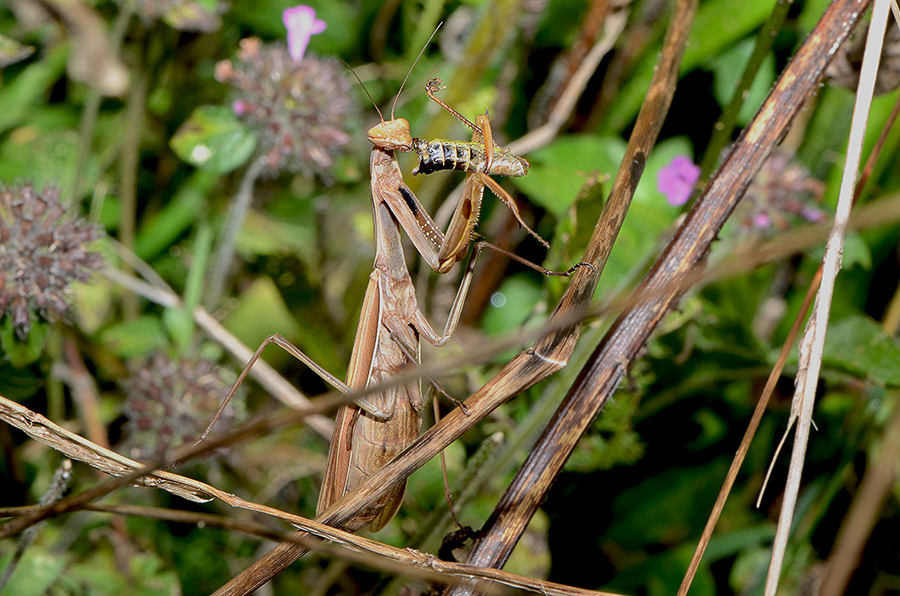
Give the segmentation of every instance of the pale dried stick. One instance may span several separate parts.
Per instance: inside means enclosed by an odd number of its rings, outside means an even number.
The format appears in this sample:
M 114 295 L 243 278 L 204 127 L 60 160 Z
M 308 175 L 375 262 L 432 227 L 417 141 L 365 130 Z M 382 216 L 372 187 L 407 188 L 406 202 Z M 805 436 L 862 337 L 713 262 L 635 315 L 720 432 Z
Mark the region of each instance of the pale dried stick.
M 379 567 L 385 566 L 384 558 L 422 570 L 436 572 L 442 575 L 425 575 L 429 579 L 440 579 L 445 575 L 463 578 L 478 577 L 507 586 L 562 596 L 571 595 L 601 595 L 605 593 L 577 589 L 532 579 L 501 571 L 482 570 L 463 564 L 440 561 L 430 555 L 406 549 L 398 549 L 314 522 L 306 518 L 245 500 L 204 483 L 173 473 L 157 471 L 136 482 L 144 486 L 162 489 L 192 501 L 203 502 L 216 498 L 233 507 L 255 512 L 288 522 L 318 537 L 370 555 L 362 556 L 343 550 L 329 549 L 317 541 L 307 540 L 304 544 Z M 144 469 L 144 465 L 95 444 L 54 424 L 41 415 L 0 396 L 0 419 L 18 428 L 36 440 L 76 460 L 81 461 L 105 473 L 116 476 Z M 231 528 L 275 539 L 291 539 L 259 525 L 252 526 L 215 516 L 184 512 L 173 512 L 161 514 L 159 509 L 128 506 L 87 505 L 82 508 L 197 523 L 201 522 L 220 527 Z M 45 509 L 40 507 L 16 508 L 20 515 L 28 515 Z M 200 449 L 190 447 L 190 451 L 198 452 L 216 448 L 217 444 L 212 443 Z M 182 450 L 175 457 L 183 456 L 188 451 Z M 2 515 L 10 515 L 10 510 L 3 510 Z
M 881 49 L 887 22 L 890 0 L 875 0 L 862 66 L 850 132 L 850 136 L 835 219 L 823 261 L 823 275 L 813 314 L 807 324 L 805 334 L 801 341 L 796 388 L 792 404 L 791 420 L 798 419 L 786 486 L 764 592 L 765 596 L 775 596 L 777 589 L 799 491 L 801 476 L 811 422 L 835 280 L 840 267 L 844 240 L 848 228 L 854 189 L 857 180 L 864 136 L 881 54 Z

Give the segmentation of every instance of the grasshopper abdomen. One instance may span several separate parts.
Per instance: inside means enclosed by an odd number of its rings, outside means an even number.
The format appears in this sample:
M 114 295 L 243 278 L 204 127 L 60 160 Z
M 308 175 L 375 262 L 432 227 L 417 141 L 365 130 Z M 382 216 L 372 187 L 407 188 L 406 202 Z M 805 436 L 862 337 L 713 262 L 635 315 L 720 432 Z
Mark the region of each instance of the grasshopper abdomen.
M 471 173 L 481 173 L 510 177 L 520 177 L 527 173 L 529 165 L 526 160 L 498 147 L 494 146 L 492 163 L 489 171 L 486 165 L 487 157 L 484 144 L 473 142 L 438 139 L 428 142 L 418 139 L 413 139 L 413 147 L 419 159 L 419 163 L 413 170 L 412 174 L 430 174 L 438 171 L 453 170 Z

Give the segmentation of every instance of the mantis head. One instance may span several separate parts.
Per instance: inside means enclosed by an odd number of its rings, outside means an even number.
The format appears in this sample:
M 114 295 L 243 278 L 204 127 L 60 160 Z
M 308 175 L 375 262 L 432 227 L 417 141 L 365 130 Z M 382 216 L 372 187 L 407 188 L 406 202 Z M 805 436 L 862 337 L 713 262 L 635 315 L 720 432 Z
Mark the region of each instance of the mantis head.
M 379 115 L 381 122 L 368 131 L 367 138 L 377 148 L 389 151 L 398 151 L 409 152 L 413 151 L 413 140 L 409 123 L 406 119 L 394 117 L 394 112 L 400 95 L 413 69 L 442 24 L 438 24 L 428 41 L 419 53 L 406 75 L 394 99 L 391 111 L 391 121 L 385 121 L 381 112 L 355 71 L 350 67 L 351 71 L 360 83 Z M 440 80 L 435 84 L 439 88 Z
M 412 145 L 413 141 L 410 130 L 410 126 L 407 120 L 402 118 L 397 118 L 386 122 L 383 120 L 368 131 L 367 138 L 375 147 L 389 151 L 399 150 L 407 152 L 412 151 Z

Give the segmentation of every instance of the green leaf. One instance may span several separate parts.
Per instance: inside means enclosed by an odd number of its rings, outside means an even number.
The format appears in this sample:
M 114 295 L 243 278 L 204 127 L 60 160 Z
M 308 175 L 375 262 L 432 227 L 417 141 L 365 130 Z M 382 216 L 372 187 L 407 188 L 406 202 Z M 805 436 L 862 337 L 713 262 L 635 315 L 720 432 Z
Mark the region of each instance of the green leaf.
M 243 165 L 251 156 L 257 145 L 257 137 L 233 113 L 230 108 L 219 106 L 200 106 L 194 110 L 191 116 L 179 129 L 173 137 L 170 144 L 175 153 L 183 160 L 202 169 L 219 174 L 225 174 Z
M 532 165 L 528 175 L 521 178 L 514 179 L 514 183 L 524 192 L 528 194 L 532 201 L 550 211 L 555 217 L 560 217 L 576 199 L 589 176 L 593 172 L 614 174 L 624 154 L 624 141 L 618 138 L 607 138 L 589 135 L 563 137 L 528 156 L 529 161 Z
M 5 85 L 0 91 L 0 133 L 20 124 L 23 119 L 27 117 L 29 113 L 45 103 L 41 98 L 48 93 L 50 88 L 63 74 L 69 51 L 69 44 L 61 44 L 46 52 L 42 60 L 29 66 L 10 83 Z
M 648 557 L 632 557 L 629 561 L 632 565 L 618 572 L 615 577 L 605 588 L 614 592 L 627 593 L 641 593 L 647 596 L 668 596 L 677 592 L 684 574 L 691 558 L 692 548 L 683 546 L 670 549 Z M 714 577 L 704 558 L 704 563 L 698 568 L 690 589 L 691 596 L 716 596 L 716 585 Z
M 156 317 L 143 316 L 138 318 L 112 327 L 104 331 L 101 335 L 104 346 L 121 358 L 128 358 L 146 355 L 163 348 L 168 344 L 168 337 L 161 322 Z
M 71 566 L 56 584 L 59 593 L 68 594 L 89 594 L 99 596 L 126 594 L 137 596 L 167 596 L 182 593 L 178 575 L 173 571 L 167 570 L 160 559 L 153 553 L 142 553 L 128 556 L 126 560 L 128 565 L 127 573 L 117 567 L 117 562 L 123 560 L 123 556 L 116 557 L 108 550 L 99 550 L 92 552 L 90 557 Z
M 507 278 L 493 295 L 484 315 L 483 326 L 488 333 L 498 335 L 515 330 L 519 330 L 532 316 L 536 304 L 542 300 L 543 293 L 540 285 L 536 283 L 530 274 L 517 274 Z M 504 358 L 501 354 L 498 358 Z
M 645 448 L 640 436 L 633 430 L 633 418 L 640 398 L 637 394 L 628 392 L 618 392 L 616 400 L 610 400 L 604 409 L 603 415 L 597 418 L 587 434 L 583 437 L 565 465 L 567 471 L 587 472 L 610 469 L 617 465 L 632 464 L 639 460 L 644 454 Z
M 443 471 L 440 458 L 433 458 L 409 478 L 407 489 L 410 494 L 416 495 L 416 502 L 422 505 L 428 505 L 426 509 L 443 506 L 446 502 L 443 484 Z M 460 443 L 456 442 L 448 447 L 445 451 L 445 458 L 447 466 L 447 473 L 449 478 L 459 478 L 465 471 L 465 450 Z
M 612 505 L 613 522 L 606 537 L 616 541 L 626 548 L 634 548 L 645 544 L 664 543 L 674 543 L 698 532 L 702 529 L 708 509 L 715 500 L 716 492 L 727 464 L 721 460 L 703 466 L 671 468 L 621 492 Z M 660 499 L 660 494 L 666 494 L 666 499 Z
M 535 36 L 535 46 L 540 47 L 548 47 L 565 48 L 570 47 L 577 43 L 582 21 L 587 17 L 587 11 L 590 3 L 583 0 L 550 0 L 543 11 L 539 30 Z
M 14 366 L 11 362 L 0 359 L 0 395 L 9 399 L 19 402 L 23 402 L 42 390 L 44 386 L 44 378 L 35 374 L 34 367 L 27 367 L 21 368 Z
M 94 275 L 89 283 L 72 283 L 72 289 L 74 298 L 71 308 L 78 326 L 85 333 L 91 335 L 97 331 L 113 317 L 116 303 L 115 284 L 108 279 L 99 275 Z
M 725 53 L 711 60 L 710 64 L 715 74 L 715 81 L 714 90 L 716 98 L 720 105 L 725 106 L 731 102 L 735 90 L 755 47 L 755 39 L 747 38 Z M 775 68 L 774 59 L 771 52 L 763 61 L 744 101 L 738 119 L 738 124 L 747 124 L 758 108 L 765 99 L 775 80 Z
M 694 22 L 681 66 L 681 74 L 689 72 L 725 48 L 729 47 L 759 27 L 772 11 L 774 0 L 736 3 L 730 0 L 712 0 L 701 4 Z M 619 132 L 634 119 L 645 97 L 659 60 L 658 52 L 646 51 L 640 65 L 636 66 L 633 77 L 622 89 L 610 109 L 604 132 Z
M 11 315 L 4 317 L 0 326 L 0 346 L 4 355 L 14 367 L 21 368 L 36 361 L 41 355 L 48 330 L 48 323 L 41 321 L 32 321 L 30 331 L 24 341 L 20 339 L 14 328 Z
M 900 348 L 895 340 L 887 335 L 878 323 L 868 317 L 861 315 L 851 315 L 831 325 L 827 333 L 823 357 L 823 363 L 863 379 L 867 379 L 884 386 L 893 387 L 900 385 L 900 369 L 897 365 L 900 360 Z
M 67 565 L 67 556 L 63 553 L 50 553 L 38 548 L 30 548 L 24 555 L 19 564 L 2 591 L 2 595 L 31 596 L 41 596 L 47 593 L 50 588 L 61 576 Z M 6 570 L 11 560 L 11 555 L 2 557 L 2 568 Z
M 107 278 L 95 272 L 87 282 L 72 282 L 71 287 L 72 292 L 71 313 L 78 328 L 87 335 L 92 335 L 113 320 L 120 297 L 116 292 L 116 284 Z M 110 238 L 105 237 L 91 244 L 91 250 L 101 253 L 105 262 L 109 267 L 115 267 L 120 263 Z
M 316 243 L 317 235 L 321 232 L 315 225 L 317 221 L 313 215 L 295 222 L 282 219 L 257 210 L 250 210 L 246 216 L 236 242 L 237 249 L 245 256 L 288 254 L 298 254 L 308 263 L 314 262 L 317 247 Z M 308 205 L 310 201 L 303 205 L 299 205 L 300 201 L 295 199 L 296 210 L 305 209 L 309 211 Z M 369 219 L 368 225 L 372 226 Z
M 189 345 L 191 340 L 194 328 L 192 314 L 183 309 L 168 308 L 163 312 L 162 319 L 163 323 L 168 334 L 179 353 L 183 353 Z
M 290 339 L 297 336 L 299 332 L 299 326 L 296 320 L 291 314 L 275 284 L 270 277 L 263 276 L 258 279 L 240 295 L 238 305 L 223 322 L 227 329 L 240 339 L 243 343 L 253 349 L 260 345 L 267 336 L 278 333 Z M 281 351 L 276 349 L 271 351 L 274 358 L 266 357 L 267 361 L 277 361 L 280 356 L 274 355 Z
M 56 128 L 45 130 L 35 127 L 22 127 L 0 146 L 0 179 L 10 182 L 23 179 L 29 180 L 38 188 L 50 186 L 60 187 L 65 195 L 71 192 L 79 146 L 79 136 L 76 130 Z M 97 170 L 93 161 L 88 164 L 92 170 Z
M 136 237 L 135 248 L 136 254 L 143 259 L 149 261 L 170 247 L 181 234 L 193 224 L 206 206 L 207 196 L 212 190 L 218 179 L 217 175 L 199 169 L 182 186 L 175 196 L 160 212 L 153 216 L 147 216 Z
M 212 243 L 212 233 L 209 225 L 205 222 L 201 222 L 194 240 L 192 252 L 193 256 L 187 279 L 181 308 L 169 308 L 164 313 L 163 319 L 170 336 L 177 349 L 179 354 L 183 354 L 190 347 L 194 334 L 194 323 L 193 314 L 195 307 L 199 304 Z

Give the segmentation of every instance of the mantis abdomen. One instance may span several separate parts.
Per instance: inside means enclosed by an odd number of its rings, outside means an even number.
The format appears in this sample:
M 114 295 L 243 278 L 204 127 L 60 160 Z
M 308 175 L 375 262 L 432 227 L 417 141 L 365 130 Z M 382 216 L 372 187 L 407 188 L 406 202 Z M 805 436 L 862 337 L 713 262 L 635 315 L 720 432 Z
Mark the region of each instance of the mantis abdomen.
M 392 418 L 388 421 L 380 420 L 358 407 L 352 408 L 352 414 L 350 438 L 350 457 L 344 493 L 359 485 L 402 451 L 418 437 L 422 421 L 421 413 L 409 402 L 409 396 L 403 395 L 405 387 L 402 385 L 391 389 L 397 393 Z M 377 531 L 393 518 L 401 504 L 405 487 L 405 483 L 395 488 L 373 503 L 355 520 L 373 531 Z

